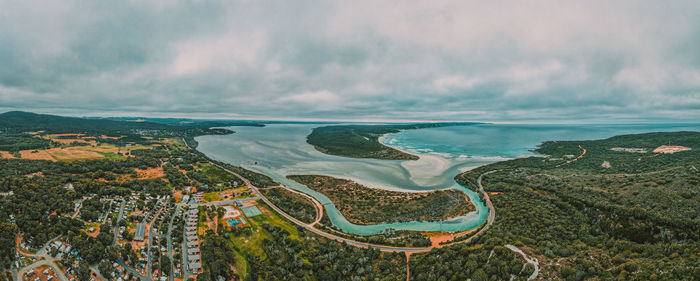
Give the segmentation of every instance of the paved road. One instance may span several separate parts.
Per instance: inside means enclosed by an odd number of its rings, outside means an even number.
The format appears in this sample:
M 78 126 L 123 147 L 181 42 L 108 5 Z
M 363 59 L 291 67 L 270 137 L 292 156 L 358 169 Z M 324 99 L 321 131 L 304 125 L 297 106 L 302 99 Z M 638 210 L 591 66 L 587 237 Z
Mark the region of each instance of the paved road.
M 259 196 L 264 202 L 278 213 L 288 220 L 308 230 L 324 237 L 358 247 L 366 248 L 373 247 L 385 252 L 412 252 L 410 253 L 426 252 L 430 251 L 432 247 L 399 247 L 380 245 L 357 241 L 345 238 L 328 233 L 317 229 L 300 221 L 281 210 L 264 196 L 260 192 L 249 180 L 236 173 L 213 162 L 213 164 L 242 179 L 253 192 Z
M 477 182 L 480 190 L 483 194 L 489 211 L 489 216 L 486 225 L 473 235 L 467 239 L 437 246 L 423 247 L 400 247 L 381 245 L 357 241 L 331 234 L 315 228 L 308 224 L 304 223 L 289 215 L 275 205 L 268 199 L 246 178 L 216 163 L 210 162 L 214 165 L 242 179 L 250 189 L 262 199 L 265 203 L 282 216 L 288 220 L 312 232 L 327 238 L 350 245 L 363 248 L 373 247 L 386 252 L 398 252 L 415 253 L 428 252 L 433 248 L 435 248 L 469 242 L 488 229 L 493 223 L 495 219 L 495 210 L 489 196 L 485 191 L 481 183 L 481 181 L 484 175 L 492 173 L 497 171 L 490 171 L 480 175 Z
M 25 267 L 21 269 L 18 273 L 18 278 L 23 277 L 24 277 L 24 273 L 35 268 L 43 265 L 47 265 L 51 267 L 54 271 L 57 276 L 63 281 L 69 281 L 68 279 L 61 271 L 52 259 L 43 259 L 45 260 L 40 260 Z
M 319 223 L 323 216 L 323 206 L 318 200 L 311 196 L 307 194 L 281 185 L 277 188 L 284 188 L 294 193 L 296 193 L 309 199 L 314 204 L 317 211 L 317 216 L 315 220 L 311 223 L 307 225 L 312 226 L 313 226 L 318 223 Z
M 221 200 L 223 201 L 218 201 L 203 203 L 190 203 L 188 204 L 180 203 L 180 205 L 185 205 L 198 207 L 199 206 L 207 206 L 226 205 L 230 205 L 235 203 L 235 200 Z M 241 199 L 242 202 L 249 201 L 253 201 L 258 199 L 262 199 L 258 196 L 254 196 L 256 197 L 242 198 Z
M 180 210 L 181 206 L 177 204 L 175 211 L 171 217 L 169 223 L 167 235 L 167 246 L 168 256 L 170 260 L 171 266 L 171 268 L 169 276 L 169 281 L 174 281 L 174 270 L 175 270 L 173 258 L 172 235 L 171 237 L 173 223 L 174 219 Z
M 26 256 L 31 256 L 36 257 L 41 260 L 39 260 L 19 270 L 16 275 L 18 279 L 22 279 L 26 271 L 42 265 L 47 265 L 51 266 L 58 277 L 63 281 L 69 281 L 65 275 L 64 275 L 60 269 L 55 263 L 53 258 L 48 253 L 48 248 L 51 243 L 61 236 L 54 238 L 49 241 L 43 246 L 38 250 L 36 254 L 22 253 Z
M 119 229 L 120 229 L 119 225 L 119 221 L 121 221 L 126 200 L 122 200 L 121 204 L 120 205 L 119 212 L 115 229 L 114 234 L 113 245 L 116 245 L 118 237 Z

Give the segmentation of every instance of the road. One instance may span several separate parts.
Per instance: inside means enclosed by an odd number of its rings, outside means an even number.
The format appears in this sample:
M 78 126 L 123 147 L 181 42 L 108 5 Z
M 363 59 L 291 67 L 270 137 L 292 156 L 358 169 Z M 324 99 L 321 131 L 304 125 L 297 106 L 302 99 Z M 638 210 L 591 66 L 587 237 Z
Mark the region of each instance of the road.
M 204 203 L 190 203 L 185 205 L 198 207 L 199 206 L 209 206 L 226 205 L 230 205 L 235 203 L 235 200 L 225 200 L 221 201 L 217 201 Z M 258 200 L 256 199 L 262 199 L 258 196 L 254 196 L 256 197 L 242 198 L 241 200 L 242 202 Z M 179 204 L 183 206 L 184 203 Z
M 54 271 L 62 281 L 69 281 L 59 268 L 54 262 L 54 258 L 48 255 L 48 249 L 49 245 L 60 237 L 57 237 L 47 242 L 43 247 L 38 250 L 36 254 L 22 253 L 26 256 L 31 256 L 35 257 L 39 260 L 19 270 L 16 275 L 18 280 L 22 279 L 25 272 L 39 266 L 48 265 L 53 268 Z
M 308 224 L 304 223 L 289 215 L 272 203 L 271 201 L 261 194 L 257 187 L 256 187 L 246 178 L 230 170 L 215 163 L 211 163 L 218 167 L 242 179 L 251 190 L 256 194 L 269 206 L 279 214 L 288 220 L 318 235 L 340 242 L 345 242 L 346 244 L 358 247 L 365 248 L 373 247 L 386 252 L 409 252 L 413 253 L 426 252 L 430 251 L 433 247 L 398 247 L 373 244 L 349 239 L 331 234 L 320 230 L 313 227 Z
M 309 224 L 304 223 L 289 215 L 275 205 L 268 199 L 246 178 L 222 166 L 212 162 L 212 164 L 242 179 L 250 189 L 262 199 L 265 203 L 282 216 L 288 220 L 312 232 L 327 238 L 340 242 L 344 242 L 349 245 L 364 248 L 372 247 L 387 252 L 398 252 L 415 253 L 428 252 L 433 248 L 441 247 L 469 242 L 487 230 L 492 225 L 495 220 L 495 209 L 491 201 L 489 196 L 485 191 L 481 182 L 484 175 L 496 172 L 496 170 L 491 171 L 481 174 L 477 181 L 480 190 L 484 196 L 485 202 L 489 210 L 489 216 L 486 225 L 473 235 L 467 239 L 437 246 L 423 247 L 400 247 L 381 245 L 357 241 L 331 234 L 315 228 Z
M 126 200 L 122 200 L 121 204 L 120 205 L 119 212 L 115 229 L 114 234 L 113 245 L 116 245 L 118 237 L 119 229 L 120 229 L 119 225 L 119 221 L 121 221 Z
M 40 260 L 25 267 L 21 269 L 18 273 L 18 278 L 23 277 L 25 272 L 29 271 L 27 270 L 32 270 L 37 267 L 44 265 L 46 265 L 50 266 L 62 281 L 69 281 L 68 279 L 61 271 L 52 259 L 43 259 L 45 260 Z
M 180 211 L 180 207 L 181 206 L 177 205 L 175 211 L 171 217 L 169 223 L 167 235 L 167 246 L 168 256 L 171 264 L 170 268 L 171 268 L 169 276 L 169 281 L 174 281 L 174 272 L 175 270 L 173 258 L 172 236 L 172 228 L 174 219 L 179 212 Z
M 527 263 L 529 263 L 533 265 L 534 269 L 533 273 L 527 278 L 528 281 L 536 278 L 538 274 L 539 270 L 539 263 L 537 259 L 528 257 L 522 250 L 513 245 L 507 243 L 506 247 L 512 251 L 518 254 L 519 254 L 525 259 Z
M 260 192 L 248 179 L 214 162 L 210 162 L 214 165 L 242 179 L 251 190 L 256 194 L 269 206 L 279 214 L 288 220 L 312 232 L 332 240 L 363 248 L 373 247 L 386 252 L 397 252 L 416 253 L 427 252 L 436 247 L 441 247 L 468 242 L 472 240 L 488 229 L 492 225 L 495 218 L 495 209 L 491 203 L 489 195 L 485 192 L 481 182 L 482 177 L 486 174 L 493 173 L 495 171 L 490 171 L 480 175 L 478 179 L 479 190 L 484 194 L 485 202 L 489 210 L 489 217 L 485 226 L 476 233 L 467 239 L 437 246 L 423 247 L 398 247 L 373 244 L 349 239 L 341 237 L 319 230 L 308 224 L 302 222 L 284 212 L 263 195 Z M 192 149 L 184 139 L 182 140 L 188 149 Z M 187 276 L 185 272 L 185 280 L 187 280 Z
M 285 189 L 290 191 L 291 192 L 296 193 L 309 199 L 315 206 L 317 210 L 317 216 L 315 220 L 311 223 L 307 225 L 312 226 L 313 226 L 318 223 L 319 223 L 323 216 L 323 206 L 318 200 L 311 196 L 305 193 L 280 185 L 279 188 L 285 188 Z

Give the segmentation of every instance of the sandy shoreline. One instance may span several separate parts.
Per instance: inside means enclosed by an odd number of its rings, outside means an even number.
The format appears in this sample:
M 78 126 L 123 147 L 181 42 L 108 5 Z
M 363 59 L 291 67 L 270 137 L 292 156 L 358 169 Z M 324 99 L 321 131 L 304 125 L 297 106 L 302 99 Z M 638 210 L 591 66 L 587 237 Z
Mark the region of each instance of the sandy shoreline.
M 429 186 L 431 182 L 434 182 L 435 178 L 439 177 L 453 166 L 458 164 L 457 161 L 426 153 L 422 153 L 407 151 L 397 146 L 385 143 L 386 134 L 378 138 L 378 141 L 383 145 L 387 146 L 405 153 L 417 156 L 419 160 L 407 160 L 401 162 L 401 166 L 408 171 L 411 180 L 415 183 L 422 186 Z

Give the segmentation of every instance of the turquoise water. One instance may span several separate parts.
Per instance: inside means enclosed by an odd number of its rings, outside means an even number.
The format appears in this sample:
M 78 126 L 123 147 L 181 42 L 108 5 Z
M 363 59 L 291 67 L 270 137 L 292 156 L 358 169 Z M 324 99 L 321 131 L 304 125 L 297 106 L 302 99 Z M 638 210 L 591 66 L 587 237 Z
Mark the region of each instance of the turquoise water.
M 345 232 L 366 235 L 379 233 L 386 229 L 429 231 L 459 231 L 473 228 L 484 222 L 488 215 L 488 210 L 475 193 L 457 184 L 453 177 L 463 171 L 500 160 L 533 155 L 530 151 L 544 140 L 566 140 L 599 139 L 621 134 L 661 131 L 700 130 L 700 124 L 608 125 L 513 125 L 489 124 L 409 130 L 385 136 L 382 142 L 421 156 L 419 161 L 394 161 L 350 158 L 327 155 L 319 152 L 306 142 L 306 137 L 317 124 L 275 124 L 264 127 L 232 127 L 237 132 L 231 135 L 203 136 L 197 138 L 199 145 L 198 149 L 214 159 L 241 166 L 270 176 L 280 183 L 313 196 L 323 204 L 332 223 Z M 353 180 L 368 187 L 411 192 L 418 191 L 451 188 L 465 191 L 476 207 L 476 211 L 441 223 L 424 221 L 369 225 L 356 225 L 347 221 L 327 197 L 285 177 L 297 174 L 320 174 Z

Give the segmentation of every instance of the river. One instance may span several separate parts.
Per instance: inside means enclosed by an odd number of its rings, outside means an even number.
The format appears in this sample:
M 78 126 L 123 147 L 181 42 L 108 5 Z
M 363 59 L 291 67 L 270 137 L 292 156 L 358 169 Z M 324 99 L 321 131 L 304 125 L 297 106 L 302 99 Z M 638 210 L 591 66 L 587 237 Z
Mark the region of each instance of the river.
M 363 235 L 377 234 L 387 229 L 429 231 L 459 231 L 475 228 L 488 218 L 488 210 L 476 193 L 457 184 L 453 178 L 460 172 L 497 161 L 534 155 L 530 150 L 543 141 L 551 140 L 599 139 L 621 134 L 661 131 L 700 130 L 700 124 L 590 125 L 521 125 L 487 124 L 408 130 L 384 136 L 382 142 L 417 155 L 421 158 L 416 161 L 400 161 L 350 158 L 328 155 L 319 152 L 306 142 L 306 136 L 319 124 L 274 124 L 263 127 L 230 127 L 237 133 L 229 135 L 213 135 L 197 137 L 198 149 L 213 159 L 241 166 L 267 175 L 287 186 L 306 193 L 316 198 L 323 204 L 332 223 L 345 232 Z M 464 191 L 474 203 L 476 210 L 466 215 L 441 222 L 430 222 L 422 221 L 368 225 L 356 225 L 347 221 L 327 197 L 285 177 L 285 175 L 319 174 L 352 180 L 369 187 L 410 192 L 450 188 Z

